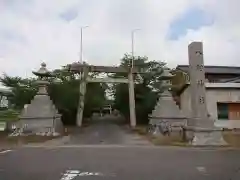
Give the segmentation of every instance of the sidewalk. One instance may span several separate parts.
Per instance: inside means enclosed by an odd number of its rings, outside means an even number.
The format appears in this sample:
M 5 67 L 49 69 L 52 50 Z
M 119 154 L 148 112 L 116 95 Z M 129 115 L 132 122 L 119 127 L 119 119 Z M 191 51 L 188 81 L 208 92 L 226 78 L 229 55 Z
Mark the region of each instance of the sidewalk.
M 21 145 L 15 144 L 10 144 L 4 143 L 0 143 L 0 152 L 5 150 L 14 149 L 20 146 Z
M 42 137 L 37 137 L 39 138 L 33 137 L 11 137 L 14 139 L 8 139 L 5 137 L 0 138 L 0 152 L 2 151 L 16 148 L 30 145 L 31 146 L 54 146 L 63 145 L 70 140 L 69 136 L 62 136 L 64 137 L 60 137 L 52 139 L 46 139 L 50 137 L 45 137 L 42 139 L 41 139 Z
M 25 147 L 30 146 L 58 146 L 65 145 L 68 141 L 69 143 L 70 137 L 71 136 L 65 136 L 55 139 L 49 140 L 44 142 L 32 143 L 28 143 L 24 145 Z

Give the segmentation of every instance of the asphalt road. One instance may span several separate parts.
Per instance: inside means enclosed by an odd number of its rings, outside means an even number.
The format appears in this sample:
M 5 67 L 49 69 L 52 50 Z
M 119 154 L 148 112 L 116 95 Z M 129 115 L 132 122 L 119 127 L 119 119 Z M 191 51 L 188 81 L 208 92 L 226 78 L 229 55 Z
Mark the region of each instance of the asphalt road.
M 191 179 L 198 180 L 240 180 L 240 155 L 239 151 L 228 150 L 228 151 L 219 150 L 215 151 L 211 150 L 187 149 L 181 148 L 171 148 L 143 146 L 133 146 L 117 147 L 106 145 L 102 146 L 98 145 L 94 145 L 90 147 L 73 147 L 39 148 L 22 148 L 0 154 L 0 180 L 68 180 L 72 179 L 77 180 L 96 180 L 100 179 L 129 180 L 187 180 Z
M 0 180 L 94 180 L 109 179 L 118 180 L 188 180 L 192 179 L 197 180 L 240 180 L 240 151 L 234 150 L 213 150 L 184 148 L 168 147 L 158 147 L 154 146 L 146 140 L 129 131 L 123 126 L 119 126 L 118 120 L 114 121 L 111 119 L 97 119 L 92 125 L 84 129 L 80 132 L 75 132 L 67 142 L 61 143 L 61 140 L 55 144 L 48 143 L 39 147 L 25 147 L 0 152 Z

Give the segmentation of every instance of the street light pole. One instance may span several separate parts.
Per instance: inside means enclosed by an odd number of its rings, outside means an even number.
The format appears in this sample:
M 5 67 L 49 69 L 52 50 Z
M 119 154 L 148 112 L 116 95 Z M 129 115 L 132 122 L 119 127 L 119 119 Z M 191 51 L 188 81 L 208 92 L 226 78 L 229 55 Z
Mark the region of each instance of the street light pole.
M 134 35 L 136 31 L 141 30 L 139 29 L 135 29 L 131 31 L 133 32 L 131 34 L 132 44 L 132 61 L 131 66 L 133 70 L 134 64 Z
M 83 56 L 82 58 L 83 50 L 83 29 L 81 26 L 80 39 L 80 63 L 82 63 L 82 60 Z
M 81 26 L 80 39 L 80 63 L 83 63 L 83 29 L 88 27 L 90 26 L 83 26 L 82 28 Z

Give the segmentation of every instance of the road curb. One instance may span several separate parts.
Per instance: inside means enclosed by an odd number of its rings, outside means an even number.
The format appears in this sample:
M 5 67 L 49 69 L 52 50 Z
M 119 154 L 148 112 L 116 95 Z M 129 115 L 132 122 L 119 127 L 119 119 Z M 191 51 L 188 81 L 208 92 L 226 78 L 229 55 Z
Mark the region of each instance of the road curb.
M 160 146 L 154 146 L 136 145 L 58 145 L 54 146 L 38 145 L 26 145 L 22 147 L 29 148 L 66 148 L 80 148 L 78 149 L 91 148 L 95 149 L 97 148 L 101 149 L 108 148 L 130 148 L 147 149 L 157 149 L 162 150 L 166 149 L 171 150 L 180 150 L 187 151 L 191 150 L 196 151 L 236 151 L 240 150 L 240 149 L 232 148 L 212 148 L 208 147 L 203 148 L 191 147 L 192 148 L 186 147 L 180 147 L 164 146 L 158 147 Z

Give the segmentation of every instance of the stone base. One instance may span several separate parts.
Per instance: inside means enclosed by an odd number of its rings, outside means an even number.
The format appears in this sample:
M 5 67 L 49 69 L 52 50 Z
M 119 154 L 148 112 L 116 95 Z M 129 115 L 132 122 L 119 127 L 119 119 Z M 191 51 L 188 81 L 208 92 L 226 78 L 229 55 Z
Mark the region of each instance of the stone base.
M 205 131 L 201 132 L 194 132 L 193 134 L 193 138 L 191 142 L 191 145 L 196 146 L 226 146 L 228 145 L 224 139 L 223 139 L 221 131 Z
M 41 136 L 52 136 L 57 137 L 55 136 L 60 136 L 60 133 L 54 132 L 39 132 L 41 133 L 36 133 L 36 135 Z
M 39 132 L 35 133 L 27 134 L 20 132 L 14 132 L 8 135 L 9 137 L 20 136 L 36 136 L 34 135 L 39 136 L 52 136 L 56 137 L 62 135 L 60 133 L 56 132 Z

